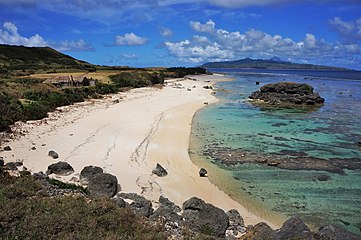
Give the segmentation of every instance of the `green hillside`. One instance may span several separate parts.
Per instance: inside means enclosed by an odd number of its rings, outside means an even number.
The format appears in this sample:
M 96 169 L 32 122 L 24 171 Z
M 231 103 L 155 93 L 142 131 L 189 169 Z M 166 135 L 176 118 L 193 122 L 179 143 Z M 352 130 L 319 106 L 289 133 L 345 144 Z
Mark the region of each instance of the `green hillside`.
M 0 74 L 5 75 L 25 75 L 35 73 L 42 73 L 59 71 L 78 70 L 91 70 L 95 69 L 95 66 L 89 63 L 75 59 L 67 55 L 61 53 L 49 47 L 32 47 L 16 46 L 6 45 L 0 44 Z
M 317 65 L 307 64 L 303 64 L 293 63 L 285 61 L 282 61 L 278 59 L 275 60 L 271 59 L 267 60 L 259 59 L 254 59 L 247 58 L 234 61 L 211 62 L 205 63 L 200 67 L 209 68 L 246 68 L 269 69 L 302 69 L 307 70 L 305 69 L 314 70 L 338 70 L 340 71 L 345 70 L 349 70 L 349 69 L 334 67 Z

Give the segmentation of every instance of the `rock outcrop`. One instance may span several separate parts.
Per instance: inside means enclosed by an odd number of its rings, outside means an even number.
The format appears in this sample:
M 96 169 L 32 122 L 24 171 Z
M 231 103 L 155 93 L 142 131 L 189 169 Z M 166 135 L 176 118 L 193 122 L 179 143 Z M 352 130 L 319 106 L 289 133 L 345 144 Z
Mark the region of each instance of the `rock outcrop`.
M 289 106 L 306 105 L 310 106 L 319 105 L 319 106 L 323 104 L 325 100 L 317 93 L 314 93 L 312 87 L 306 84 L 302 84 L 289 82 L 279 82 L 281 83 L 268 84 L 260 88 L 260 90 L 253 92 L 249 97 L 250 99 L 257 100 L 261 100 L 264 104 L 283 107 Z M 259 102 L 254 103 L 260 103 Z
M 277 235 L 280 240 L 297 239 L 308 240 L 312 240 L 312 235 L 313 235 L 311 231 L 299 217 L 293 217 L 289 219 L 288 219 L 277 232 Z
M 361 237 L 349 232 L 343 228 L 339 226 L 335 225 L 327 225 L 320 228 L 318 233 L 315 234 L 315 239 L 322 240 L 361 240 Z
M 116 195 L 118 196 L 117 197 L 123 198 L 125 200 L 131 200 L 131 202 L 129 205 L 127 202 L 126 207 L 132 208 L 131 209 L 137 214 L 139 214 L 146 217 L 150 217 L 153 213 L 152 203 L 148 200 L 141 196 L 135 193 L 120 193 Z
M 115 176 L 108 173 L 101 173 L 94 175 L 95 176 L 90 179 L 89 178 L 88 188 L 87 188 L 89 192 L 91 195 L 100 196 L 112 197 L 117 193 L 118 187 L 118 181 L 116 177 Z
M 242 217 L 238 211 L 234 209 L 231 209 L 226 213 L 228 217 L 229 221 L 229 225 L 226 232 L 226 236 L 231 239 L 232 238 L 236 239 L 238 237 L 242 234 L 246 232 L 246 227 L 244 223 L 244 221 Z
M 46 172 L 47 175 L 54 174 L 52 173 L 59 175 L 66 176 L 72 174 L 74 171 L 73 167 L 68 163 L 67 162 L 63 162 L 59 161 L 59 162 L 52 164 L 48 166 L 48 170 Z
M 182 217 L 178 214 L 181 210 L 181 208 L 173 203 L 169 199 L 162 196 L 160 196 L 159 199 L 159 206 L 154 212 L 151 217 L 151 219 L 160 219 L 166 222 L 179 227 L 182 221 Z
M 152 173 L 160 177 L 163 177 L 168 175 L 167 171 L 166 171 L 158 162 L 155 168 L 155 169 L 152 170 Z
M 275 230 L 273 230 L 270 226 L 263 222 L 261 222 L 252 227 L 250 227 L 247 229 L 247 233 L 240 238 L 240 239 L 245 240 L 278 240 L 278 237 Z
M 83 169 L 80 173 L 80 181 L 82 181 L 84 183 L 88 183 L 95 175 L 103 173 L 103 169 L 101 167 L 93 166 L 87 166 L 83 168 Z
M 183 203 L 183 216 L 186 224 L 191 230 L 199 232 L 218 237 L 224 237 L 225 233 L 228 226 L 228 218 L 226 214 L 223 210 L 216 207 L 210 204 L 205 202 L 198 198 L 194 197 Z

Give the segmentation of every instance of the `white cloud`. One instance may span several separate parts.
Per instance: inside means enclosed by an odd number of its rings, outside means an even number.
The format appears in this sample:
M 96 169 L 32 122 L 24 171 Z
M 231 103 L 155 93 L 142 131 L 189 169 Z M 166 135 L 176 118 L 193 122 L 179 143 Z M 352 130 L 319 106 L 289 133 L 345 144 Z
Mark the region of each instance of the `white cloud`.
M 187 39 L 179 42 L 165 42 L 165 45 L 170 55 L 178 58 L 183 61 L 194 62 L 199 62 L 223 60 L 228 60 L 246 57 L 263 58 L 267 58 L 275 56 L 279 56 L 283 59 L 292 59 L 295 61 L 307 61 L 312 60 L 318 62 L 325 60 L 325 62 L 332 58 L 341 58 L 348 59 L 355 58 L 355 54 L 361 54 L 361 46 L 358 44 L 351 44 L 331 43 L 321 39 L 317 39 L 316 36 L 310 33 L 306 33 L 304 39 L 300 41 L 296 41 L 290 38 L 286 38 L 279 35 L 272 35 L 256 29 L 251 29 L 243 33 L 238 31 L 230 32 L 224 29 L 217 29 L 214 21 L 210 20 L 205 23 L 190 21 L 190 27 L 196 32 L 205 34 L 206 36 L 195 35 L 191 39 Z
M 163 27 L 160 27 L 159 30 L 160 35 L 164 37 L 171 37 L 173 35 L 173 31 L 171 29 Z
M 3 29 L 0 28 L 0 44 L 17 45 L 21 45 L 29 47 L 42 47 L 49 46 L 59 51 L 84 51 L 93 50 L 92 44 L 88 43 L 81 39 L 76 41 L 69 41 L 67 40 L 59 42 L 52 42 L 46 41 L 43 37 L 38 34 L 28 37 L 21 36 L 18 31 L 17 27 L 14 23 L 10 22 L 5 22 L 3 25 Z
M 61 44 L 54 44 L 54 48 L 55 48 L 59 51 L 86 51 L 93 50 L 93 46 L 89 43 L 86 42 L 82 39 L 75 41 L 70 41 L 66 40 L 59 43 Z
M 207 33 L 211 34 L 215 32 L 215 22 L 211 21 L 213 20 L 209 20 L 204 24 L 202 24 L 199 22 L 190 21 L 189 25 L 194 31 L 203 33 Z
M 137 59 L 140 57 L 136 54 L 131 54 L 125 53 L 121 55 L 121 59 L 132 60 Z
M 148 41 L 148 39 L 143 37 L 140 37 L 133 33 L 127 33 L 123 36 L 118 35 L 116 36 L 115 45 L 120 46 L 134 46 L 145 45 Z
M 48 45 L 48 44 L 40 35 L 36 34 L 32 36 L 27 38 L 22 36 L 18 33 L 18 29 L 15 24 L 14 24 L 10 22 L 5 22 L 3 25 L 3 29 L 0 29 L 0 43 L 2 44 L 17 45 L 21 45 L 31 47 L 43 47 Z
M 361 40 L 361 17 L 355 20 L 347 22 L 348 21 L 344 21 L 339 17 L 333 17 L 335 18 L 329 20 L 330 23 L 336 30 L 339 33 L 349 41 L 356 40 Z

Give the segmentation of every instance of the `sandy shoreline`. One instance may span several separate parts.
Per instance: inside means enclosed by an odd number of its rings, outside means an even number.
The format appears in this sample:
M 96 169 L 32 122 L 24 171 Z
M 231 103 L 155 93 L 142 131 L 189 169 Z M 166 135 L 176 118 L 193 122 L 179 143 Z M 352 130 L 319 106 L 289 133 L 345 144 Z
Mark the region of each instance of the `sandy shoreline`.
M 199 168 L 191 161 L 188 152 L 192 120 L 195 113 L 207 103 L 217 102 L 217 98 L 211 94 L 212 90 L 202 88 L 206 85 L 210 85 L 214 82 L 225 80 L 223 76 L 217 75 L 211 76 L 197 76 L 197 81 L 186 79 L 169 81 L 162 89 L 150 88 L 135 89 L 125 93 L 120 93 L 103 100 L 96 100 L 65 107 L 51 114 L 48 119 L 30 122 L 20 126 L 25 135 L 7 143 L 13 150 L 9 152 L 0 152 L 6 162 L 15 161 L 23 161 L 24 165 L 32 172 L 46 171 L 48 165 L 60 161 L 67 161 L 74 167 L 75 173 L 65 178 L 66 181 L 73 177 L 77 177 L 84 166 L 93 165 L 102 167 L 104 171 L 117 176 L 122 191 L 139 193 L 151 200 L 156 206 L 159 195 L 164 195 L 179 206 L 190 197 L 196 196 L 226 211 L 233 208 L 238 210 L 243 217 L 246 224 L 255 224 L 262 221 L 266 222 L 273 227 L 279 227 L 257 216 L 232 199 L 214 185 L 206 178 L 200 178 L 198 174 Z M 168 171 L 168 176 L 161 178 L 153 175 L 152 171 L 158 162 Z M 55 150 L 59 155 L 59 159 L 55 160 L 47 156 L 49 150 Z M 32 146 L 37 149 L 31 151 Z

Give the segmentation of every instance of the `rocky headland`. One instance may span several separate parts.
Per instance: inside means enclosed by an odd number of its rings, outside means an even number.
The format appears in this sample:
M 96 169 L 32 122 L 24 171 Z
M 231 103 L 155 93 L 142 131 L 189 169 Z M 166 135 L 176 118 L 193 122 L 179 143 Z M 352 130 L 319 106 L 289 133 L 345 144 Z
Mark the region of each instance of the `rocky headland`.
M 1 160 L 0 169 L 0 177 L 3 182 L 10 182 L 15 188 L 27 181 L 40 183 L 41 187 L 34 196 L 18 195 L 10 195 L 12 200 L 19 198 L 23 201 L 45 198 L 63 198 L 70 202 L 72 198 L 84 198 L 88 204 L 93 204 L 100 198 L 108 199 L 118 208 L 133 212 L 136 216 L 146 219 L 147 223 L 154 224 L 159 224 L 163 226 L 163 234 L 160 239 L 184 239 L 190 236 L 194 239 L 200 238 L 205 239 L 273 239 L 277 240 L 296 239 L 304 240 L 321 239 L 344 239 L 357 240 L 361 238 L 337 225 L 324 225 L 316 232 L 312 232 L 308 226 L 297 216 L 289 218 L 279 229 L 273 229 L 267 224 L 263 222 L 253 225 L 246 226 L 242 217 L 237 210 L 232 209 L 227 212 L 196 197 L 186 200 L 180 208 L 164 196 L 160 196 L 155 210 L 151 202 L 139 194 L 122 192 L 116 176 L 103 172 L 102 168 L 94 166 L 87 166 L 78 174 L 80 179 L 72 179 L 79 184 L 69 184 L 53 179 L 66 174 L 71 167 L 68 163 L 60 162 L 48 166 L 47 175 L 42 172 L 31 174 L 26 167 L 18 163 L 4 165 Z M 6 214 L 0 214 L 0 236 L 9 236 L 16 235 L 17 230 L 12 228 L 12 221 L 21 222 L 21 216 L 15 220 Z M 54 236 L 61 236 L 62 226 L 55 228 Z M 58 174 L 48 171 L 57 167 Z M 17 165 L 10 171 L 7 165 Z M 8 197 L 7 189 L 5 185 L 5 196 Z M 41 213 L 37 213 L 37 218 L 42 218 Z M 13 189 L 14 193 L 19 189 Z M 46 222 L 42 225 L 46 228 Z M 50 227 L 46 231 L 52 231 Z
M 325 100 L 317 93 L 315 93 L 313 88 L 309 85 L 290 82 L 279 82 L 281 83 L 269 84 L 263 86 L 258 90 L 252 93 L 249 97 L 253 103 L 258 104 L 263 104 L 271 106 L 282 107 L 289 107 L 312 106 L 322 106 Z

